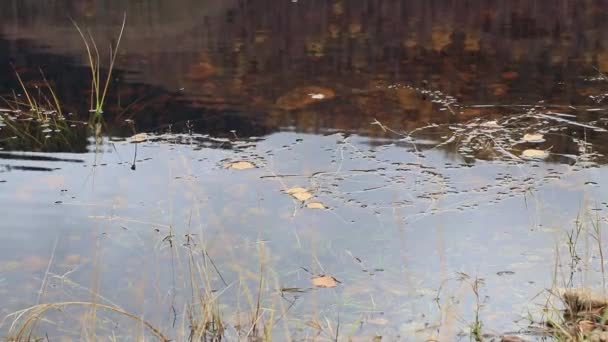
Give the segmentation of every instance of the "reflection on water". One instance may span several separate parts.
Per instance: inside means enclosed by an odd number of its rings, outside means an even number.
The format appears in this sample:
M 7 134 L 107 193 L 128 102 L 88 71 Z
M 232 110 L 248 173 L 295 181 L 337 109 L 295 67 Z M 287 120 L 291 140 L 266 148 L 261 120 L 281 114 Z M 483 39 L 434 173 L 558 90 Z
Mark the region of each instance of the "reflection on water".
M 371 1 L 356 3 L 341 1 L 223 1 L 219 3 L 183 0 L 178 2 L 131 3 L 127 5 L 111 1 L 86 1 L 87 5 L 49 2 L 14 1 L 0 15 L 5 56 L 1 56 L 3 84 L 12 76 L 7 61 L 12 60 L 32 80 L 40 79 L 37 67 L 43 67 L 71 106 L 87 101 L 88 81 L 86 71 L 65 67 L 66 63 L 87 65 L 81 40 L 68 18 L 89 26 L 102 47 L 115 39 L 123 10 L 129 14 L 129 24 L 118 63 L 122 71 L 110 104 L 120 119 L 133 118 L 146 130 L 190 119 L 204 120 L 206 129 L 218 132 L 237 128 L 242 134 L 259 135 L 285 127 L 316 132 L 328 129 L 368 132 L 370 119 L 375 117 L 395 128 L 411 129 L 425 122 L 452 121 L 478 114 L 470 109 L 450 116 L 425 93 L 388 88 L 395 83 L 449 94 L 461 104 L 534 104 L 538 103 L 585 106 L 595 104 L 588 96 L 602 96 L 606 87 L 605 82 L 591 82 L 585 78 L 608 70 L 604 35 L 607 13 L 602 2 L 565 2 L 561 7 L 549 2 L 469 1 L 465 7 L 453 1 Z M 292 105 L 288 112 L 276 106 L 281 98 L 292 91 L 311 86 L 330 88 L 336 95 L 313 106 Z M 234 113 L 225 118 L 223 111 Z
M 324 137 L 281 132 L 259 141 L 233 141 L 235 150 L 215 149 L 186 144 L 183 136 L 176 145 L 171 136 L 153 137 L 138 144 L 137 171 L 130 169 L 136 145 L 119 141 L 98 146 L 98 154 L 57 155 L 52 163 L 36 154 L 4 159 L 12 165 L 60 165 L 48 175 L 25 171 L 5 173 L 1 201 L 6 209 L 0 267 L 3 276 L 0 291 L 16 295 L 2 296 L 3 314 L 34 304 L 41 280 L 52 254 L 46 301 L 82 300 L 91 298 L 85 287 L 94 286 L 107 303 L 117 303 L 133 312 L 138 312 L 173 335 L 171 306 L 184 316 L 183 306 L 190 298 L 183 250 L 174 251 L 173 245 L 205 250 L 221 273 L 212 273 L 210 286 L 220 294 L 229 324 L 236 324 L 232 317 L 243 282 L 255 287 L 260 259 L 264 260 L 272 283 L 262 305 L 271 308 L 284 300 L 276 291 L 282 288 L 305 291 L 286 295 L 297 304 L 288 313 L 298 320 L 308 321 L 319 315 L 353 328 L 363 323 L 354 335 L 454 336 L 467 324 L 452 326 L 445 314 L 470 320 L 469 296 L 454 279 L 457 271 L 484 277 L 488 324 L 499 333 L 518 328 L 512 318 L 533 309 L 529 302 L 542 288 L 551 287 L 555 242 L 563 240 L 563 231 L 579 213 L 583 198 L 600 198 L 604 175 L 594 169 L 581 169 L 565 164 L 490 162 L 480 162 L 472 168 L 457 159 L 447 159 L 440 149 L 417 154 L 405 152 L 402 146 L 378 143 L 360 136 L 329 135 Z M 310 289 L 309 274 L 330 274 L 341 282 L 337 289 Z M 293 187 L 306 187 L 313 197 L 302 203 L 285 193 Z M 230 161 L 249 161 L 257 168 L 243 170 L 225 169 Z M 439 309 L 431 305 L 442 289 L 449 292 L 441 300 L 449 309 Z M 320 202 L 328 209 L 309 209 L 305 203 Z M 74 322 L 53 316 L 66 329 Z M 280 327 L 298 335 L 295 326 Z M 309 326 L 303 334 L 315 332 Z
M 588 242 L 585 257 L 573 257 L 572 236 L 565 233 L 579 222 L 603 224 L 608 206 L 600 191 L 605 183 L 607 108 L 604 103 L 608 60 L 604 39 L 607 5 L 600 1 L 577 2 L 445 1 L 157 1 L 146 2 L 94 1 L 39 2 L 10 0 L 0 14 L 0 92 L 7 103 L 0 106 L 0 206 L 4 211 L 0 229 L 4 243 L 0 253 L 0 315 L 5 315 L 39 303 L 92 301 L 120 307 L 143 318 L 172 338 L 186 340 L 200 300 L 194 293 L 202 291 L 218 299 L 228 337 L 248 336 L 252 310 L 266 323 L 276 323 L 272 335 L 306 340 L 353 336 L 450 340 L 469 333 L 476 306 L 464 275 L 482 277 L 484 332 L 493 336 L 528 328 L 520 318 L 536 308 L 537 293 L 554 285 L 554 267 L 573 284 L 601 287 L 597 272 L 603 262 Z M 69 18 L 89 28 L 101 48 L 115 38 L 124 10 L 129 17 L 101 126 L 89 126 L 90 77 L 83 45 Z M 81 310 L 68 306 L 37 323 L 40 334 L 78 338 Z M 141 336 L 139 325 L 106 312 L 97 327 L 99 336 Z M 32 114 L 23 110 L 26 95 L 17 81 L 16 70 L 34 99 L 53 108 L 40 67 L 59 97 L 62 110 Z M 320 289 L 310 280 L 317 275 L 339 281 Z M 0 337 L 9 333 L 10 320 L 0 326 Z

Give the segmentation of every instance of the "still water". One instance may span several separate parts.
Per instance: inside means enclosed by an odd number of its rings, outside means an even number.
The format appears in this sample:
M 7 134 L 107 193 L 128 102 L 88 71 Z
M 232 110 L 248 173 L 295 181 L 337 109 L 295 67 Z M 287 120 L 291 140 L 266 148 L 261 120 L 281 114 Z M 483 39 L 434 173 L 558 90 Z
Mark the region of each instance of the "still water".
M 608 4 L 604 1 L 350 1 L 288 0 L 210 1 L 8 1 L 0 14 L 0 92 L 5 100 L 0 107 L 0 236 L 0 316 L 45 303 L 66 303 L 48 310 L 35 325 L 31 336 L 74 339 L 95 336 L 123 340 L 159 337 L 139 320 L 143 319 L 169 339 L 188 340 L 206 302 L 217 303 L 228 341 L 266 334 L 278 340 L 468 340 L 477 310 L 486 338 L 518 334 L 528 339 L 542 338 L 535 327 L 550 288 L 582 285 L 601 291 L 603 256 L 599 254 L 608 205 L 602 190 L 608 183 L 606 168 L 608 109 L 606 105 L 608 61 Z M 88 127 L 91 76 L 85 47 L 71 19 L 90 32 L 103 56 L 116 42 L 124 12 L 127 20 L 97 137 Z M 33 117 L 22 111 L 27 96 L 54 109 L 47 82 L 52 86 L 62 110 Z M 0 336 L 12 337 L 20 327 L 13 314 L 0 325 Z M 78 303 L 86 302 L 121 308 L 134 317 Z

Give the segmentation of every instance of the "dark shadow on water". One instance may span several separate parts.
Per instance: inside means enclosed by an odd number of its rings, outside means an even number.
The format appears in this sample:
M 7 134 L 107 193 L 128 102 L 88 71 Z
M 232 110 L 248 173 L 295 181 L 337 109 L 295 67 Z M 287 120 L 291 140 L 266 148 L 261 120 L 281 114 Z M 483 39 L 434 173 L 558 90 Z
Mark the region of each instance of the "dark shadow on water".
M 34 166 L 7 165 L 0 165 L 0 172 L 17 171 L 25 171 L 46 172 L 50 172 L 58 170 L 61 168 L 36 167 Z
M 56 162 L 79 163 L 85 162 L 81 159 L 59 158 L 46 155 L 32 155 L 26 154 L 4 153 L 0 153 L 0 159 L 11 160 L 22 160 L 33 161 Z

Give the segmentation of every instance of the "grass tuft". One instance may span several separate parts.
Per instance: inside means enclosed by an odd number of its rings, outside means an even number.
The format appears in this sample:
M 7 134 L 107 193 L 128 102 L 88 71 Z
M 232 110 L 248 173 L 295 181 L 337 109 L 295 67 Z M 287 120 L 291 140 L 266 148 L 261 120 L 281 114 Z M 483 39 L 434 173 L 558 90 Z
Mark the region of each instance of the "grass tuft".
M 88 58 L 91 75 L 91 106 L 90 110 L 95 119 L 99 119 L 102 115 L 108 91 L 116 61 L 120 44 L 125 30 L 127 16 L 125 12 L 120 31 L 115 46 L 110 45 L 110 60 L 106 77 L 102 77 L 101 67 L 102 63 L 101 55 L 96 42 L 88 30 L 86 35 L 77 22 L 71 19 L 73 24 L 77 30 L 85 46 Z

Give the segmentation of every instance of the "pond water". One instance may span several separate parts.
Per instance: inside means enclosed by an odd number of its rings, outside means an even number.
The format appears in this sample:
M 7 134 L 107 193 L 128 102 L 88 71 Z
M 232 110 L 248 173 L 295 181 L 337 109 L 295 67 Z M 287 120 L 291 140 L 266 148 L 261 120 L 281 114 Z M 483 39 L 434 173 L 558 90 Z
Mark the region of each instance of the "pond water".
M 466 340 L 472 338 L 477 315 L 486 339 L 516 334 L 530 340 L 543 338 L 538 328 L 549 289 L 582 286 L 604 291 L 603 229 L 608 211 L 606 157 L 608 146 L 608 77 L 607 3 L 600 1 L 482 1 L 322 1 L 318 0 L 180 1 L 7 1 L 0 15 L 0 195 L 2 247 L 0 251 L 0 317 L 0 336 L 55 339 L 112 338 L 119 340 L 157 339 L 190 340 L 203 330 L 211 340 L 218 310 L 226 340 L 273 336 L 277 340 Z M 85 45 L 71 19 L 92 36 L 103 57 L 116 44 L 124 12 L 127 20 L 100 123 L 90 126 L 91 77 Z M 41 110 L 30 112 L 33 101 Z

